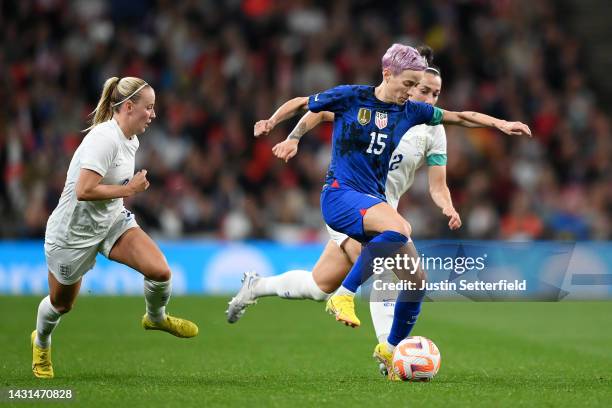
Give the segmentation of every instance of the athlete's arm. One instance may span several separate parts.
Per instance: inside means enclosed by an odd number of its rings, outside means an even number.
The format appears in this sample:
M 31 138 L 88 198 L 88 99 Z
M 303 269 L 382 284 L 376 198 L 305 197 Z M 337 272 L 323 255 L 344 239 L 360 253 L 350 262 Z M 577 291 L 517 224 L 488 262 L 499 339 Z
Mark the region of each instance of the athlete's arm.
M 462 224 L 460 217 L 453 205 L 450 192 L 446 182 L 446 166 L 435 165 L 429 167 L 428 174 L 430 195 L 437 206 L 442 209 L 443 214 L 450 218 L 448 225 L 451 230 L 454 230 L 460 228 Z
M 273 154 L 280 159 L 287 161 L 292 158 L 297 154 L 299 142 L 303 135 L 315 127 L 315 126 L 324 121 L 333 121 L 335 115 L 331 112 L 324 111 L 316 113 L 308 111 L 305 115 L 304 114 L 293 130 L 291 131 L 286 140 L 275 145 L 272 150 Z
M 125 185 L 105 185 L 100 183 L 103 177 L 95 171 L 84 168 L 81 168 L 78 180 L 75 187 L 76 196 L 78 201 L 93 201 L 127 197 L 146 190 L 150 184 L 146 178 L 147 170 L 138 171 L 131 180 Z
M 268 119 L 257 121 L 254 127 L 254 136 L 258 137 L 262 135 L 266 135 L 271 131 L 272 131 L 277 124 L 294 116 L 298 111 L 307 109 L 308 105 L 308 97 L 298 97 L 290 100 L 281 105 L 273 115 Z
M 510 122 L 492 117 L 488 115 L 471 111 L 457 112 L 443 110 L 442 124 L 451 124 L 466 127 L 491 127 L 496 128 L 509 135 L 525 135 L 532 136 L 531 131 L 528 126 L 521 122 Z

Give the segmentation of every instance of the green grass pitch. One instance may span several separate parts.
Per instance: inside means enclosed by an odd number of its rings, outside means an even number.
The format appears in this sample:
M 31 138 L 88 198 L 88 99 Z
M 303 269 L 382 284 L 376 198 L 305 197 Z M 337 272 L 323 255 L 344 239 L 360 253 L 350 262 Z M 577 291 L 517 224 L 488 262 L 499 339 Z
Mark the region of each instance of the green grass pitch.
M 431 383 L 392 383 L 380 377 L 371 356 L 375 341 L 366 304 L 360 303 L 357 310 L 364 323 L 359 329 L 350 329 L 337 323 L 323 311 L 323 303 L 265 298 L 251 308 L 236 325 L 226 324 L 224 313 L 227 298 L 203 297 L 177 297 L 170 300 L 169 312 L 196 321 L 200 328 L 200 335 L 193 339 L 179 339 L 162 332 L 146 332 L 139 326 L 144 307 L 143 298 L 83 296 L 79 299 L 74 310 L 63 318 L 53 337 L 53 359 L 56 378 L 49 381 L 34 380 L 30 369 L 31 359 L 29 336 L 34 327 L 38 297 L 0 297 L 0 306 L 3 316 L 0 326 L 0 388 L 72 388 L 76 394 L 76 401 L 44 406 L 131 406 L 135 407 L 170 406 L 263 406 L 419 407 L 480 406 L 609 406 L 612 396 L 612 302 L 506 303 L 439 302 L 425 304 L 414 333 L 434 340 L 441 350 L 442 364 L 438 375 Z M 20 402 L 14 406 L 27 406 L 31 404 Z M 0 402 L 0 408 L 11 404 Z

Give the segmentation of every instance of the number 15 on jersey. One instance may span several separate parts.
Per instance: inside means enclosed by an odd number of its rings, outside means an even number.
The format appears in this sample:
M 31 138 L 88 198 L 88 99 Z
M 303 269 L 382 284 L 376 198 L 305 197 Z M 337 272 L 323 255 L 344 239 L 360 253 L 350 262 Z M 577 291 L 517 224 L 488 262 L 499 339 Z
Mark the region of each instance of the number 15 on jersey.
M 370 135 L 371 137 L 371 141 L 367 150 L 366 149 L 366 153 L 380 155 L 384 150 L 386 146 L 385 139 L 389 136 L 386 134 L 380 133 L 372 131 Z

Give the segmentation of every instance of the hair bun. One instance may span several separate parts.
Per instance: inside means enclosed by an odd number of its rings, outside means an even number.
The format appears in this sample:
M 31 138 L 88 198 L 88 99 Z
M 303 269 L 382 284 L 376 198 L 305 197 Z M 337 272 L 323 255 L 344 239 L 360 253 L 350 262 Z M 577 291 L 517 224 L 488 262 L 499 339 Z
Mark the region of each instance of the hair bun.
M 417 47 L 417 50 L 421 56 L 425 58 L 429 66 L 433 62 L 434 54 L 433 49 L 430 47 L 426 45 L 422 45 Z

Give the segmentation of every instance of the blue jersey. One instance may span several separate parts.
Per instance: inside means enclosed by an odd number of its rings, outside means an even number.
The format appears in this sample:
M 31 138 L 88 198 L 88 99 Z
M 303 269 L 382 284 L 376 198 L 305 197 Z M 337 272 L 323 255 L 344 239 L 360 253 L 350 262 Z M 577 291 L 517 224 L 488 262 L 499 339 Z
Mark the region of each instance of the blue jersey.
M 421 124 L 437 125 L 441 123 L 442 111 L 427 104 L 409 101 L 402 105 L 383 102 L 376 98 L 373 86 L 342 85 L 309 97 L 308 108 L 311 112 L 329 111 L 335 114 L 332 142 L 332 156 L 325 182 L 330 185 L 336 180 L 342 185 L 360 192 L 372 195 L 385 201 L 385 187 L 390 159 L 392 153 L 407 130 L 414 126 Z

